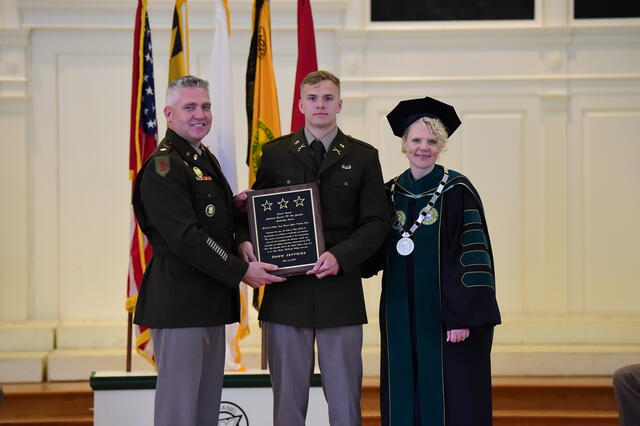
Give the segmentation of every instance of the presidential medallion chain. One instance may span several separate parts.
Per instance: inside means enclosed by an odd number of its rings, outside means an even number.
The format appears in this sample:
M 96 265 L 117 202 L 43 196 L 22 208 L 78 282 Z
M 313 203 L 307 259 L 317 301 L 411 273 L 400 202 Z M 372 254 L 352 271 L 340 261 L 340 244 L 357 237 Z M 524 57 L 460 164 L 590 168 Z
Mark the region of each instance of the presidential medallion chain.
M 411 238 L 435 204 L 439 197 L 442 193 L 445 185 L 449 178 L 448 169 L 444 167 L 444 174 L 435 192 L 425 207 L 420 210 L 416 219 L 408 231 L 405 231 L 396 213 L 396 218 L 393 224 L 393 228 L 397 230 L 401 236 L 400 240 L 396 243 L 396 249 L 399 254 L 403 256 L 406 256 L 412 253 L 415 247 L 415 243 Z M 395 207 L 394 192 L 395 186 L 398 178 L 395 178 L 391 188 L 391 199 Z

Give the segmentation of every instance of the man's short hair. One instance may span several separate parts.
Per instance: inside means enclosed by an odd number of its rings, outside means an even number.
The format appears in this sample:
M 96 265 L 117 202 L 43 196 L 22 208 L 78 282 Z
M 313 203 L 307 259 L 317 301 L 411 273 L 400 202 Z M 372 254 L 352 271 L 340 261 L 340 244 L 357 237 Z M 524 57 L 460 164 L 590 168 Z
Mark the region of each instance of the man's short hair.
M 209 87 L 209 83 L 205 80 L 191 75 L 187 75 L 178 78 L 172 81 L 169 85 L 166 94 L 166 105 L 171 105 L 177 99 L 179 91 L 184 88 L 195 87 L 199 87 L 204 89 L 208 91 Z
M 325 70 L 319 70 L 310 73 L 306 75 L 302 81 L 300 86 L 300 90 L 302 91 L 302 87 L 306 85 L 315 85 L 323 81 L 327 80 L 332 82 L 336 85 L 339 90 L 340 88 L 340 79 L 330 72 Z

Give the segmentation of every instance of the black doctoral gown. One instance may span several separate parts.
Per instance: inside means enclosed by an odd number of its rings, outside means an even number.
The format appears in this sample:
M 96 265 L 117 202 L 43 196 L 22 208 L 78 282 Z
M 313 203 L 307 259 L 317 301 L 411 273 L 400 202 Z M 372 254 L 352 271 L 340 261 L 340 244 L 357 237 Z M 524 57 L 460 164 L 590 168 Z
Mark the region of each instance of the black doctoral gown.
M 380 316 L 382 339 L 381 388 L 382 425 L 457 426 L 486 426 L 492 423 L 490 355 L 494 325 L 501 323 L 495 295 L 495 287 L 493 257 L 482 204 L 477 192 L 466 177 L 455 171 L 449 171 L 449 178 L 433 209 L 425 216 L 412 238 L 416 248 L 407 256 L 400 255 L 395 248 L 401 234 L 394 229 L 388 238 L 384 272 Z M 409 169 L 395 180 L 393 199 L 396 216 L 405 230 L 409 229 L 421 210 L 430 201 L 444 174 L 444 167 L 437 165 L 433 171 L 419 180 L 414 180 Z M 470 328 L 470 337 L 463 342 L 446 343 L 446 330 Z

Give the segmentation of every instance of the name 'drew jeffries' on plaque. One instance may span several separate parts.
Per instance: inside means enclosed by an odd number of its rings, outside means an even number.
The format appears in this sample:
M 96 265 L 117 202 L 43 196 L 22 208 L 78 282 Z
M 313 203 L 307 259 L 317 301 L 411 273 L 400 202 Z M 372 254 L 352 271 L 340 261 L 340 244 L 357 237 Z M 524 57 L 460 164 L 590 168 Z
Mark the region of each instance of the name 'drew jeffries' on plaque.
M 254 191 L 249 193 L 249 217 L 251 237 L 257 259 L 262 262 L 276 264 L 280 269 L 274 273 L 280 275 L 290 275 L 301 274 L 312 268 L 319 256 L 324 250 L 324 244 L 319 207 L 318 184 L 305 184 L 293 186 Z

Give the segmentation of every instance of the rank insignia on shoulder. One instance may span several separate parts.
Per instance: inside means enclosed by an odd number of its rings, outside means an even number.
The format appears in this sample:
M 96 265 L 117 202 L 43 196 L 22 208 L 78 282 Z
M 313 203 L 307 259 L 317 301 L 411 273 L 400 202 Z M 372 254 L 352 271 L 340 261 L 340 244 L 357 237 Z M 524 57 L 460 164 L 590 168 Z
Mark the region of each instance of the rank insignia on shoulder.
M 160 175 L 161 177 L 165 177 L 169 173 L 171 169 L 171 165 L 169 155 L 161 155 L 154 157 L 154 161 L 155 169 L 156 173 Z

